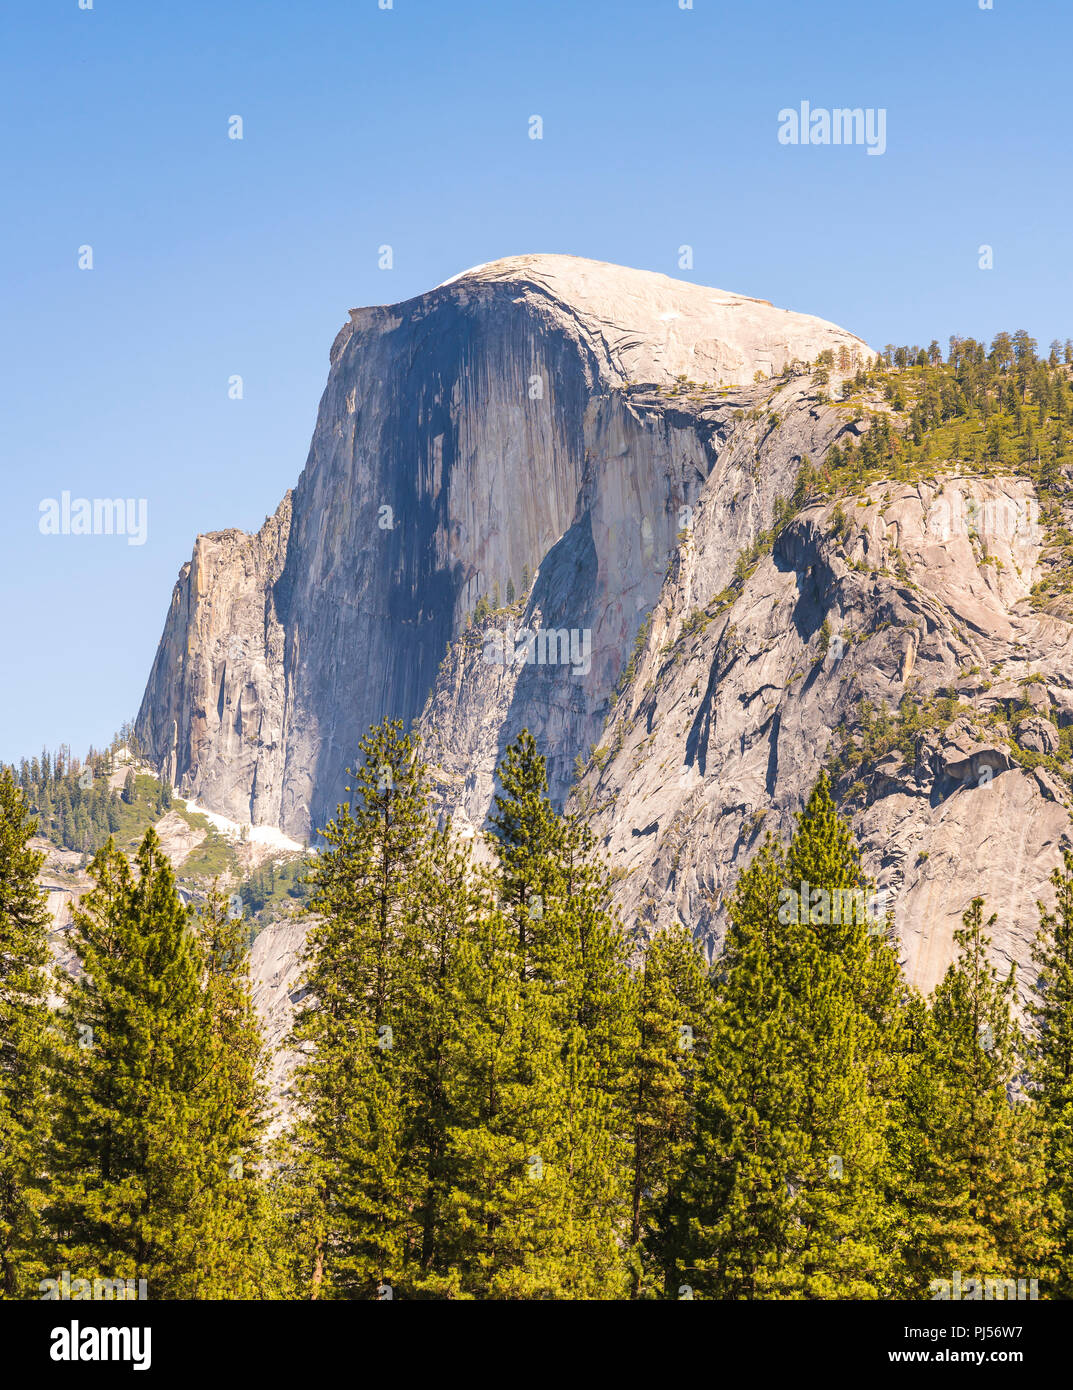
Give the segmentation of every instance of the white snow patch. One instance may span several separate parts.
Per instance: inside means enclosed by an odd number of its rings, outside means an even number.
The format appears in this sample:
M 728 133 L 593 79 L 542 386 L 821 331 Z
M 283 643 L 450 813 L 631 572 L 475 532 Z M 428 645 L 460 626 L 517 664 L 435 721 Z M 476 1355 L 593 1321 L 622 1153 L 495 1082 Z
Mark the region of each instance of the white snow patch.
M 236 822 L 197 804 L 193 801 L 189 801 L 184 804 L 189 812 L 204 816 L 216 830 L 227 838 L 236 841 L 240 840 L 244 830 L 249 843 L 262 844 L 281 851 L 305 853 L 305 846 L 291 839 L 276 827 Z
M 456 282 L 465 276 L 481 270 L 491 263 L 486 262 L 472 267 L 449 278 L 434 288 L 441 288 Z

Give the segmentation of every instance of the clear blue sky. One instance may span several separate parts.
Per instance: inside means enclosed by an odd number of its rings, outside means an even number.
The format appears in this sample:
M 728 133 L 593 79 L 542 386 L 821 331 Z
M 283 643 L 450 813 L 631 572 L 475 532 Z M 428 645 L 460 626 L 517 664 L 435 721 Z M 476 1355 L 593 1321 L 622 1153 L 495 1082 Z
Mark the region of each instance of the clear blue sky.
M 1073 6 L 1066 0 L 926 0 L 693 0 L 502 0 L 338 0 L 93 0 L 5 0 L 0 11 L 0 458 L 5 486 L 0 528 L 3 678 L 0 682 L 0 759 L 11 759 L 66 740 L 80 754 L 136 712 L 178 570 L 199 531 L 260 525 L 304 464 L 332 341 L 350 306 L 407 298 L 478 262 L 528 251 L 561 251 L 679 275 L 836 320 L 876 344 L 1027 327 L 1042 343 L 1073 334 L 1069 83 Z M 800 104 L 887 108 L 887 152 L 779 145 L 777 111 Z M 149 541 L 138 548 L 117 537 L 41 536 L 38 504 L 67 490 L 74 496 L 147 498 Z M 694 271 L 677 271 L 677 247 L 694 246 Z M 995 269 L 977 269 L 979 244 L 994 246 Z M 395 269 L 377 269 L 380 244 L 394 247 Z M 243 116 L 244 140 L 227 139 L 228 117 Z M 245 399 L 228 400 L 230 375 L 244 377 Z M 94 270 L 77 269 L 81 245 L 93 245 Z M 544 118 L 544 140 L 527 138 L 532 114 Z

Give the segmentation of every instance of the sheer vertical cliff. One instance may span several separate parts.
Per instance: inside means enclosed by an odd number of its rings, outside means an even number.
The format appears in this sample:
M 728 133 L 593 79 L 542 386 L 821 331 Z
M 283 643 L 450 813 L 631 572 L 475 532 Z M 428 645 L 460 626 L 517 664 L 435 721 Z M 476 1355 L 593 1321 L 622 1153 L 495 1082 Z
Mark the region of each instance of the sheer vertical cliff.
M 502 602 L 536 575 L 532 598 L 546 628 L 588 634 L 589 670 L 569 662 L 529 666 L 515 688 L 499 691 L 501 724 L 533 727 L 549 744 L 556 793 L 566 793 L 575 760 L 598 736 L 603 706 L 627 659 L 639 626 L 658 595 L 682 517 L 716 468 L 729 490 L 740 490 L 740 467 L 721 461 L 735 403 L 731 397 L 699 418 L 656 391 L 684 377 L 713 388 L 746 383 L 829 348 L 864 353 L 862 342 L 832 325 L 754 300 L 571 256 L 531 256 L 490 263 L 403 304 L 354 310 L 336 340 L 309 457 L 293 494 L 256 537 L 229 530 L 201 537 L 180 577 L 137 723 L 141 743 L 180 788 L 219 812 L 304 836 L 335 807 L 360 735 L 384 714 L 416 719 L 434 687 L 440 664 L 480 599 Z M 761 503 L 781 479 L 773 475 L 728 502 L 723 561 L 760 525 Z
M 1017 521 L 1035 514 L 1032 479 L 950 468 L 865 488 L 837 503 L 797 496 L 793 519 L 771 534 L 777 506 L 793 493 L 806 459 L 824 469 L 831 446 L 865 434 L 864 414 L 886 403 L 834 404 L 805 364 L 830 349 L 836 386 L 873 355 L 860 339 L 824 321 L 657 275 L 561 256 L 525 256 L 480 266 L 407 303 L 354 310 L 336 339 L 309 457 L 296 487 L 255 537 L 229 530 L 201 537 L 180 576 L 136 727 L 143 746 L 183 793 L 236 820 L 272 824 L 301 839 L 331 816 L 363 732 L 385 715 L 417 723 L 441 808 L 472 834 L 484 823 L 502 750 L 526 726 L 547 754 L 552 796 L 585 810 L 612 862 L 621 909 L 652 931 L 677 918 L 715 948 L 727 892 L 768 828 L 785 837 L 819 770 L 827 766 L 893 914 L 911 979 L 928 989 L 943 973 L 960 915 L 978 892 L 1000 913 L 994 949 L 1031 970 L 1030 945 L 1050 872 L 1070 840 L 1071 785 L 1053 754 L 1068 747 L 1073 715 L 1073 631 L 1066 597 L 1041 608 L 1033 593 L 1053 561 L 1044 529 Z M 974 507 L 1016 519 L 990 536 L 933 524 Z M 870 711 L 896 709 L 907 694 L 928 716 L 877 740 Z

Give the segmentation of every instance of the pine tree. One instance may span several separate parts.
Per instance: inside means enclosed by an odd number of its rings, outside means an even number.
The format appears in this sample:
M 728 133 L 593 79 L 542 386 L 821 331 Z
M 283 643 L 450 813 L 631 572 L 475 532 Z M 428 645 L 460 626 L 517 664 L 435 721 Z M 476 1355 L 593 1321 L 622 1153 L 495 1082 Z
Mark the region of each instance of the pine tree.
M 563 1030 L 577 1026 L 583 1031 L 589 1051 L 603 1070 L 604 1088 L 613 1089 L 622 1082 L 621 1061 L 630 1027 L 628 950 L 620 924 L 611 904 L 611 874 L 596 854 L 592 834 L 577 816 L 564 818 L 555 813 L 548 796 L 546 764 L 528 730 L 523 730 L 498 767 L 501 791 L 494 798 L 495 812 L 489 817 L 491 846 L 499 861 L 500 905 L 517 930 L 523 978 L 537 978 L 552 989 L 557 1000 L 556 1021 Z
M 523 980 L 532 975 L 549 982 L 556 977 L 559 962 L 552 960 L 544 922 L 546 908 L 553 898 L 562 896 L 563 886 L 560 858 L 562 831 L 547 795 L 546 766 L 529 731 L 525 728 L 508 748 L 497 770 L 501 790 L 494 795 L 495 811 L 489 817 L 491 845 L 499 861 L 501 905 L 517 932 L 520 966 Z
M 626 942 L 611 903 L 609 871 L 596 857 L 592 835 L 578 819 L 557 816 L 547 795 L 546 765 L 531 735 L 524 729 L 499 766 L 500 793 L 495 797 L 491 842 L 499 862 L 500 907 L 516 930 L 521 986 L 532 983 L 531 1002 L 547 1008 L 550 1025 L 559 1033 L 562 1067 L 556 1137 L 545 1141 L 556 1148 L 569 1171 L 561 1253 L 563 1288 L 601 1288 L 603 1297 L 627 1286 L 621 1250 L 629 1177 L 628 1059 L 634 1052 L 632 989 Z
M 200 987 L 201 955 L 157 835 L 149 829 L 136 855 L 137 878 L 110 840 L 89 866 L 96 885 L 74 912 L 72 940 L 83 972 L 66 986 L 54 1080 L 58 1108 L 49 1160 L 48 1217 L 55 1234 L 54 1260 L 77 1278 L 146 1279 L 149 1298 L 196 1297 L 200 1286 L 198 1264 L 204 1230 L 206 1163 L 203 1147 L 215 1117 L 206 1111 L 204 1089 L 210 1061 Z
M 208 1043 L 204 1078 L 199 1099 L 203 1123 L 200 1143 L 205 1180 L 202 1201 L 194 1211 L 205 1218 L 198 1259 L 200 1297 L 233 1299 L 271 1297 L 279 1286 L 272 1267 L 268 1235 L 272 1220 L 261 1175 L 266 1122 L 265 1053 L 260 1025 L 253 1006 L 249 974 L 249 930 L 239 910 L 230 906 L 214 886 L 201 910 L 198 928 L 204 972 L 202 1002 Z
M 408 1259 L 414 1229 L 405 1209 L 403 1068 L 395 1041 L 412 963 L 410 920 L 430 821 L 421 769 L 412 738 L 402 735 L 401 721 L 384 721 L 359 742 L 364 762 L 354 773 L 353 807 L 342 805 L 323 833 L 329 847 L 313 869 L 311 910 L 319 916 L 307 939 L 304 983 L 310 997 L 295 1021 L 291 1042 L 305 1053 L 294 1080 L 300 1116 L 294 1133 L 301 1243 L 310 1263 L 304 1277 L 309 1296 L 370 1297 L 381 1279 L 394 1284 Z
M 789 1176 L 804 1169 L 807 1146 L 794 1121 L 800 1108 L 799 1087 L 791 1048 L 792 1004 L 773 961 L 780 891 L 785 881 L 785 855 L 770 836 L 739 879 L 729 908 L 729 929 L 723 953 L 718 963 L 710 1045 L 697 1087 L 696 1116 L 683 1191 L 685 1227 L 677 1262 L 678 1287 L 719 1299 L 749 1299 L 766 1296 L 790 1245 L 794 1221 Z
M 441 1201 L 443 1273 L 437 1290 L 444 1296 L 467 1298 L 561 1298 L 571 1283 L 567 1260 L 568 1162 L 563 1138 L 566 1080 L 559 1033 L 554 1024 L 548 990 L 541 981 L 526 977 L 515 927 L 497 911 L 482 914 L 459 944 L 457 966 L 451 981 L 451 1026 L 448 1057 L 452 1116 L 450 1177 Z
M 803 1121 L 810 1140 L 810 1172 L 799 1176 L 796 1206 L 805 1234 L 798 1265 L 787 1286 L 807 1297 L 881 1297 L 893 1275 L 896 1234 L 893 1214 L 884 1194 L 892 1178 L 890 1146 L 904 1071 L 899 1064 L 905 1001 L 897 954 L 888 937 L 890 925 L 872 895 L 852 833 L 835 809 L 826 775 L 820 775 L 788 850 L 786 867 L 791 891 L 797 890 L 798 919 L 780 939 L 779 954 L 787 988 L 799 1006 L 802 1027 L 795 1031 L 805 1091 Z
M 1003 982 L 986 956 L 990 940 L 983 919 L 983 900 L 977 897 L 963 916 L 963 926 L 954 936 L 960 952 L 935 992 L 921 1047 L 910 1075 L 907 1111 L 915 1162 L 904 1193 L 911 1231 L 905 1248 L 906 1296 L 927 1298 L 933 1280 L 998 1278 L 1038 1278 L 1044 1271 L 1047 1245 L 1042 1219 L 1044 1178 L 1034 1119 L 1024 1099 L 1010 1099 L 1018 1074 L 1023 1041 L 1012 1012 L 1016 999 L 1013 970 Z
M 890 1174 L 890 1143 L 899 1084 L 896 1061 L 904 1008 L 896 955 L 868 908 L 869 886 L 851 833 L 834 810 L 826 777 L 819 778 L 785 855 L 770 839 L 740 880 L 730 907 L 730 930 L 719 972 L 713 1035 L 699 1090 L 696 1133 L 687 1186 L 690 1227 L 684 1280 L 717 1297 L 881 1297 L 892 1275 L 893 1218 L 883 1197 Z
M 630 1115 L 633 1153 L 631 1195 L 631 1297 L 673 1296 L 674 1262 L 683 1236 L 682 1190 L 689 1137 L 692 1130 L 695 1075 L 709 1044 L 713 995 L 702 950 L 683 927 L 665 929 L 646 945 L 636 1001 L 636 1046 L 630 1077 Z
M 404 1076 L 406 1099 L 405 1134 L 407 1201 L 416 1216 L 413 1256 L 415 1289 L 427 1294 L 453 1288 L 444 1236 L 444 1206 L 457 1166 L 450 1135 L 457 1118 L 451 1065 L 456 975 L 461 944 L 473 931 L 477 922 L 491 911 L 492 889 L 488 873 L 474 869 L 469 846 L 455 839 L 450 821 L 428 838 L 416 871 L 410 917 L 406 924 L 412 969 L 405 976 L 396 1040 Z
M 628 1125 L 616 1079 L 623 1071 L 620 1059 L 613 1055 L 602 1063 L 600 1051 L 590 1046 L 582 1025 L 575 1024 L 567 1031 L 557 1129 L 549 1137 L 563 1167 L 566 1205 L 562 1229 L 563 1296 L 574 1299 L 619 1299 L 628 1295 L 629 1274 L 623 1245 L 628 1235 L 629 1166 Z M 615 1079 L 608 1085 L 608 1071 Z
M 1038 1000 L 1027 1009 L 1036 1027 L 1029 1048 L 1035 1105 L 1042 1131 L 1047 1214 L 1053 1245 L 1053 1296 L 1066 1299 L 1073 1297 L 1073 855 L 1067 850 L 1064 855 L 1064 871 L 1055 869 L 1052 879 L 1056 894 L 1056 910 L 1047 913 L 1041 905 L 1041 927 L 1033 952 L 1039 971 L 1037 983 Z
M 0 1298 L 36 1296 L 36 1283 L 43 1273 L 34 1256 L 40 1233 L 38 1183 L 43 1167 L 43 1151 L 48 1124 L 45 1066 L 48 1019 L 46 969 L 48 958 L 47 931 L 50 918 L 36 878 L 45 856 L 28 848 L 36 826 L 9 770 L 0 771 Z
M 559 818 L 557 858 L 553 862 L 559 873 L 545 920 L 546 949 L 555 969 L 555 978 L 562 982 L 562 996 L 568 1010 L 567 1019 L 578 1027 L 592 1056 L 602 1069 L 605 1090 L 621 1092 L 625 1055 L 632 1055 L 634 1006 L 627 940 L 613 903 L 611 872 L 598 855 L 592 831 L 576 816 Z
M 313 1020 L 302 1015 L 293 1033 L 299 1042 L 316 1039 L 315 1048 L 299 1065 L 294 1090 L 302 1112 L 290 1140 L 292 1175 L 288 1197 L 299 1258 L 298 1291 L 303 1298 L 372 1298 L 380 1281 L 396 1282 L 403 1255 L 402 1121 L 398 1083 L 389 1049 L 382 1059 L 380 1044 L 386 1034 L 378 1033 L 360 1008 L 349 1012 L 337 998 Z

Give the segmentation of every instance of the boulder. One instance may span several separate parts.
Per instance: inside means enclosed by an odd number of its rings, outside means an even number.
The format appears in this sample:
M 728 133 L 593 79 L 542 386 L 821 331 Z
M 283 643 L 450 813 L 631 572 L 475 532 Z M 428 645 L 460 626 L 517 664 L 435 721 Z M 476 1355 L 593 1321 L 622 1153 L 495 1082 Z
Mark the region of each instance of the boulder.
M 1058 729 L 1048 720 L 1037 716 L 1020 721 L 1015 730 L 1015 736 L 1021 748 L 1041 754 L 1053 755 L 1058 751 L 1060 742 Z

